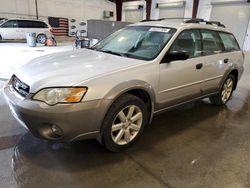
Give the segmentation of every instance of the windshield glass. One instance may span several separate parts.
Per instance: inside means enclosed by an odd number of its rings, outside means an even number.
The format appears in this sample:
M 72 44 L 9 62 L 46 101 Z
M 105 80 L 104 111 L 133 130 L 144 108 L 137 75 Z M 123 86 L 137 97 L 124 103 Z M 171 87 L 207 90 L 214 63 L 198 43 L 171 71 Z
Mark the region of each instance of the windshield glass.
M 6 21 L 8 19 L 3 19 L 1 20 L 0 21 L 0 25 Z
M 100 42 L 91 49 L 93 49 L 116 55 L 124 56 L 134 58 L 146 60 L 151 60 L 155 58 L 161 51 L 165 45 L 170 39 L 173 35 L 175 33 L 176 29 L 162 27 L 142 26 L 129 26 L 114 33 Z

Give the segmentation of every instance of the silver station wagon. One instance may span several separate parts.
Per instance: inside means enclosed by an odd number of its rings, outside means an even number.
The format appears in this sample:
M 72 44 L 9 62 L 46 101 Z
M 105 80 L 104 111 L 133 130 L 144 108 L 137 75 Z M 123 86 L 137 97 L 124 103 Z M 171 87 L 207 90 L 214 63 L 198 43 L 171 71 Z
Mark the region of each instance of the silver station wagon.
M 164 19 L 160 20 L 150 20 L 130 25 L 112 34 L 91 48 L 54 54 L 35 59 L 20 68 L 12 77 L 4 87 L 4 95 L 16 119 L 36 136 L 44 139 L 62 141 L 74 141 L 83 139 L 96 138 L 109 150 L 116 152 L 125 149 L 134 143 L 141 135 L 145 126 L 151 122 L 154 115 L 164 110 L 192 101 L 208 97 L 213 105 L 223 105 L 227 103 L 236 87 L 238 82 L 242 75 L 243 71 L 244 54 L 241 50 L 233 34 L 226 30 L 224 25 L 218 22 L 205 21 L 201 19 L 194 19 L 182 21 Z

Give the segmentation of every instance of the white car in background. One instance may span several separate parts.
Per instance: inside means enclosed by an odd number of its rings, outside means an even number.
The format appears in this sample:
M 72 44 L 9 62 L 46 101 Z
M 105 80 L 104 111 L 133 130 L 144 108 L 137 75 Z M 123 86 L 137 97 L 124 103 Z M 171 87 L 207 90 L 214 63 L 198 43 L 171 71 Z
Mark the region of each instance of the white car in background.
M 43 44 L 45 43 L 46 39 L 46 33 L 51 32 L 52 30 L 51 26 L 45 22 L 44 21 L 28 19 L 8 19 L 4 20 L 1 20 L 0 25 L 0 40 L 13 39 L 25 39 L 26 37 L 26 33 L 33 32 L 37 33 L 36 34 L 37 42 Z

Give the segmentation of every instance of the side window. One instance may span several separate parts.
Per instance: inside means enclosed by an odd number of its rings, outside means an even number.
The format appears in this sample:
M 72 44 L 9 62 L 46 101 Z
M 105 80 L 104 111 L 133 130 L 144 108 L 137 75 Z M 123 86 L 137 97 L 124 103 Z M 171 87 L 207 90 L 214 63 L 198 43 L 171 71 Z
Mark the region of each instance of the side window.
M 18 20 L 18 26 L 21 28 L 32 28 L 32 22 L 31 22 L 27 20 Z
M 25 28 L 25 24 L 26 26 L 25 21 L 19 20 L 18 20 L 18 24 L 19 28 Z
M 236 40 L 232 34 L 224 33 L 219 32 L 219 35 L 223 43 L 225 50 L 226 51 L 232 51 L 239 50 L 239 47 Z
M 10 20 L 6 22 L 0 27 L 5 28 L 17 28 L 17 24 L 16 20 Z
M 47 24 L 43 22 L 37 22 L 37 25 L 35 25 L 39 28 L 48 28 Z
M 201 55 L 201 41 L 200 34 L 198 30 L 186 30 L 188 31 L 183 31 L 176 39 L 172 45 L 169 52 L 172 53 L 170 52 L 184 51 L 188 53 L 189 57 L 189 58 L 196 57 Z
M 41 28 L 41 26 L 40 22 L 36 21 L 34 21 L 33 23 L 32 21 L 33 27 L 34 28 Z
M 221 42 L 216 32 L 212 31 L 205 30 L 201 30 L 202 39 L 203 43 L 203 51 L 204 55 L 210 55 L 222 52 L 223 49 L 222 46 Z

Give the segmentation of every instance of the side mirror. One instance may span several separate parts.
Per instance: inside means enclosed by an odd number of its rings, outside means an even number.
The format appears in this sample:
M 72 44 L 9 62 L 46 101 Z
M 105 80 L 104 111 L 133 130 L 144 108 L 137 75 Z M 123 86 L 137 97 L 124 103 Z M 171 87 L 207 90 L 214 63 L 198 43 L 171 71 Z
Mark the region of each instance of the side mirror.
M 170 62 L 172 61 L 185 60 L 189 58 L 189 55 L 187 51 L 174 51 L 172 52 L 171 52 L 166 55 L 165 62 L 169 63 Z

